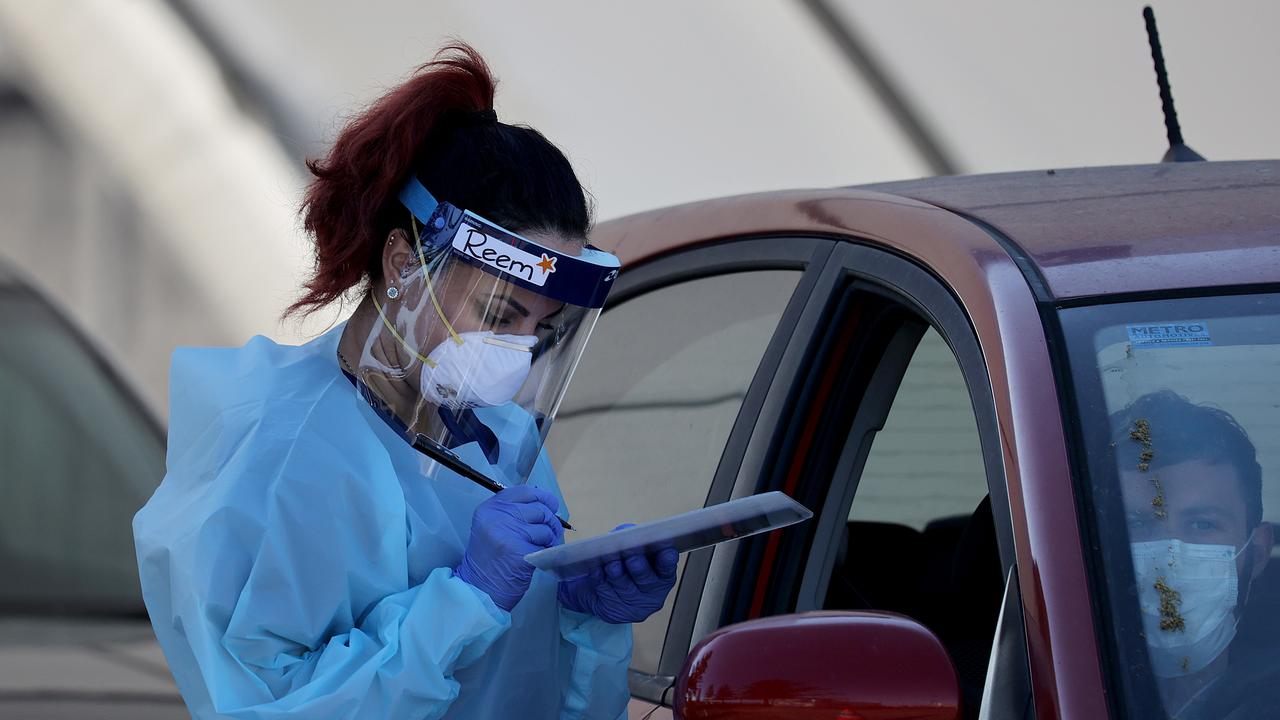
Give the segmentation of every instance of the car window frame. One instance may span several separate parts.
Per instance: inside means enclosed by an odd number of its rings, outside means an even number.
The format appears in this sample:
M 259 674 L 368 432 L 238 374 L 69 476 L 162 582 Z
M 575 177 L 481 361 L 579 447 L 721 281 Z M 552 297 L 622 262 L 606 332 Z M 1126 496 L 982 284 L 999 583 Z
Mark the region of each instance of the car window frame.
M 815 334 L 829 323 L 831 297 L 843 281 L 844 274 L 828 255 L 817 272 L 813 288 L 795 325 L 795 329 L 778 364 L 777 373 L 768 384 L 766 397 L 760 406 L 767 411 L 770 422 L 756 424 L 735 468 L 722 468 L 732 485 L 724 499 L 733 499 L 759 493 L 772 459 L 771 450 L 787 431 L 780 424 L 804 386 L 810 370 Z M 692 625 L 684 637 L 674 639 L 669 632 L 664 658 L 676 673 L 693 644 L 723 625 L 725 608 L 738 578 L 739 557 L 745 555 L 754 540 L 748 539 L 698 552 L 710 557 L 707 577 Z M 832 246 L 832 254 L 840 251 L 842 243 Z
M 705 278 L 755 271 L 790 270 L 801 272 L 797 285 L 754 373 L 727 440 L 703 506 L 731 499 L 741 459 L 758 424 L 772 415 L 767 405 L 769 387 L 783 369 L 784 355 L 800 325 L 804 310 L 808 307 L 820 274 L 836 244 L 832 239 L 786 235 L 765 235 L 728 238 L 672 252 L 623 269 L 601 313 L 605 313 L 634 299 L 682 283 Z M 656 674 L 629 668 L 628 677 L 632 696 L 664 705 L 691 644 L 692 627 L 704 594 L 712 552 L 711 548 L 688 554 L 675 594 Z
M 854 283 L 873 293 L 878 291 L 909 308 L 940 335 L 950 349 L 965 381 L 978 432 L 1005 588 L 983 695 L 983 709 L 992 717 L 1034 717 L 1030 679 L 1030 661 L 1021 617 L 1023 609 L 1016 576 L 1017 562 L 1009 491 L 990 375 L 976 333 L 961 302 L 940 278 L 921 266 L 896 254 L 851 242 L 835 252 L 828 262 L 842 267 Z M 838 535 L 830 530 L 824 535 L 819 533 L 806 561 L 796 611 L 819 609 L 832 571 Z M 846 520 L 861 474 L 835 477 L 819 519 L 833 526 Z M 918 335 L 907 353 L 888 360 L 902 365 L 895 369 L 899 381 L 918 344 Z M 870 447 L 858 450 L 857 464 L 864 465 Z M 883 409 L 886 415 L 899 388 L 896 384 Z M 988 697 L 989 690 L 1001 688 L 994 697 Z M 855 429 L 862 420 L 860 411 L 854 422 Z
M 1016 566 L 1010 501 L 992 389 L 984 358 L 974 330 L 959 301 L 938 278 L 913 262 L 891 253 L 861 244 L 847 243 L 837 250 L 828 262 L 845 270 L 848 283 L 865 291 L 880 294 L 908 308 L 937 332 L 951 350 L 965 380 L 976 421 L 1004 577 Z M 828 579 L 835 556 L 835 532 L 818 533 L 808 558 L 795 611 L 820 609 L 826 588 L 823 572 Z M 830 486 L 826 503 L 818 517 L 820 527 L 833 528 L 846 520 L 861 473 L 856 477 L 836 478 L 844 487 Z M 916 342 L 911 342 L 908 353 L 899 345 L 895 356 L 887 358 L 895 365 L 876 369 L 896 370 L 900 378 L 915 351 Z M 889 397 L 884 408 L 886 413 L 894 397 Z M 815 567 L 813 560 L 818 558 L 823 561 Z M 856 417 L 855 427 L 865 419 Z M 868 453 L 863 449 L 860 464 Z M 892 394 L 896 396 L 898 388 L 895 383 Z
M 1007 583 L 1016 568 L 1011 511 L 1001 438 L 998 431 L 993 393 L 986 365 L 976 334 L 960 301 L 938 276 L 911 260 L 853 237 L 835 248 L 823 270 L 822 282 L 811 300 L 810 312 L 817 313 L 822 306 L 833 306 L 849 288 L 880 294 L 912 311 L 940 334 L 955 356 L 967 386 L 977 423 L 1006 591 L 1004 605 L 1024 614 L 1017 583 Z M 846 476 L 842 486 L 829 482 L 826 499 L 815 511 L 815 524 L 819 529 L 803 556 L 778 557 L 776 563 L 801 562 L 805 565 L 799 581 L 801 589 L 792 607 L 775 609 L 771 614 L 818 609 L 835 554 L 837 536 L 832 529 L 846 520 L 857 479 Z M 1014 717 L 1031 713 L 1030 660 L 1024 632 L 1015 632 L 1012 644 L 1008 636 L 993 638 L 992 667 L 987 679 L 1005 688 L 1001 699 L 1015 698 L 1020 704 Z M 725 623 L 746 618 L 721 616 L 725 599 L 722 595 L 719 606 L 711 605 L 698 628 L 702 635 Z M 739 496 L 763 491 L 764 474 L 758 466 L 755 473 L 743 472 L 739 479 L 748 487 L 740 488 Z M 759 567 L 737 569 L 732 585 L 753 582 Z M 898 352 L 899 380 L 919 338 L 909 341 L 910 352 Z M 732 566 L 721 563 L 718 568 L 726 577 L 734 573 Z M 756 537 L 737 544 L 743 547 L 763 541 Z

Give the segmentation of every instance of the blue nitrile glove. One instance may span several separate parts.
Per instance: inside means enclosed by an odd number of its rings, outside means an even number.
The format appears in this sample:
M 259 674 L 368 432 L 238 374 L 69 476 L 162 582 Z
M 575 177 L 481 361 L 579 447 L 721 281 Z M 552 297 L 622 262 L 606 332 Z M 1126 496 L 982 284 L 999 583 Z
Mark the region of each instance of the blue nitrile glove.
M 617 624 L 641 622 L 660 609 L 675 582 L 679 553 L 673 548 L 664 548 L 648 556 L 642 551 L 634 551 L 594 569 L 588 575 L 559 583 L 557 596 L 561 604 L 568 609 L 593 615 L 607 622 Z M 627 524 L 617 527 L 615 531 L 632 525 Z
M 530 585 L 534 569 L 524 558 L 525 554 L 563 543 L 563 529 L 555 513 L 559 508 L 559 502 L 553 493 L 530 486 L 515 486 L 503 490 L 480 504 L 474 512 L 470 538 L 462 561 L 456 570 L 457 577 L 488 594 L 497 606 L 509 611 L 517 604 Z

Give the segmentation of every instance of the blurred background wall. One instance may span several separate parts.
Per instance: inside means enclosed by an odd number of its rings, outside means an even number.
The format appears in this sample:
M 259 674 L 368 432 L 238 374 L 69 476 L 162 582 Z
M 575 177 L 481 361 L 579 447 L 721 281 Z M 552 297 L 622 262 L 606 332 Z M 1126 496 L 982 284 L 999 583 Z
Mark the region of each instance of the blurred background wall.
M 303 341 L 340 317 L 338 308 L 302 323 L 278 321 L 310 266 L 295 210 L 306 181 L 302 160 L 322 153 L 344 121 L 455 36 L 477 45 L 499 75 L 499 117 L 535 126 L 564 148 L 597 200 L 598 219 L 695 199 L 787 187 L 843 185 L 944 173 L 1154 162 L 1166 145 L 1138 1 L 1100 0 L 1055 4 L 986 0 L 953 3 L 906 0 L 739 0 L 600 2 L 250 0 L 0 0 L 0 259 L 51 297 L 137 385 L 157 412 L 163 413 L 169 351 L 177 344 L 238 344 L 258 332 L 286 341 Z M 1179 112 L 1189 145 L 1212 160 L 1280 156 L 1277 117 L 1280 5 L 1273 0 L 1155 1 Z

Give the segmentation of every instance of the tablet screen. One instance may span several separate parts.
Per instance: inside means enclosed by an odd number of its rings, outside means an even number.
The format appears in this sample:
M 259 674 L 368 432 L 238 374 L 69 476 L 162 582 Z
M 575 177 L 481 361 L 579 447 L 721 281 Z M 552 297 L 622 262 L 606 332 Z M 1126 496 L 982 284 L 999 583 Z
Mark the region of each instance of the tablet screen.
M 781 492 L 773 491 L 719 504 L 583 540 L 537 551 L 526 556 L 526 560 L 536 567 L 551 572 L 561 579 L 569 579 L 587 574 L 593 569 L 624 554 L 642 550 L 647 553 L 673 546 L 680 553 L 788 526 L 809 519 L 813 512 Z

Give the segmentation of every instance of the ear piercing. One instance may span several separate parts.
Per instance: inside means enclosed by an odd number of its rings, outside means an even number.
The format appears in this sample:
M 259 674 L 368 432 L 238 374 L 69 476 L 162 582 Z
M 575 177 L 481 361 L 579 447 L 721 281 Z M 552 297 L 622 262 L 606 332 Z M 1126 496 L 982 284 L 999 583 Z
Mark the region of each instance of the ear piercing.
M 389 299 L 396 299 L 399 295 L 399 289 L 395 286 L 388 286 L 386 293 Z

